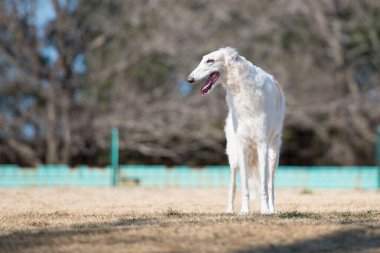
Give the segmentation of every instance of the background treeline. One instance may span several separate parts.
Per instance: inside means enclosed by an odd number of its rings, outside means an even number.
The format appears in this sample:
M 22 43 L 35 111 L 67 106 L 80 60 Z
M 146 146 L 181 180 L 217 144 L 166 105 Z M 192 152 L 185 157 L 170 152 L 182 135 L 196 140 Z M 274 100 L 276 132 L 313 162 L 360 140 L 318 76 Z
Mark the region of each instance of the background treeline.
M 282 164 L 338 164 L 351 165 L 374 164 L 376 127 L 380 122 L 380 1 L 284 0 L 261 1 L 225 0 L 214 1 L 196 0 L 189 1 L 161 0 L 142 1 L 108 0 L 2 0 L 0 4 L 0 163 L 15 163 L 25 166 L 32 166 L 41 163 L 57 163 L 103 165 L 108 163 L 110 130 L 113 126 L 120 129 L 121 163 L 205 165 L 203 164 L 225 164 L 223 124 L 227 111 L 224 90 L 220 87 L 207 97 L 199 96 L 199 87 L 192 87 L 183 81 L 205 53 L 228 45 L 235 47 L 252 62 L 273 74 L 284 88 L 287 99 L 287 113 L 283 135 Z M 39 22 L 40 15 L 52 15 L 48 22 Z

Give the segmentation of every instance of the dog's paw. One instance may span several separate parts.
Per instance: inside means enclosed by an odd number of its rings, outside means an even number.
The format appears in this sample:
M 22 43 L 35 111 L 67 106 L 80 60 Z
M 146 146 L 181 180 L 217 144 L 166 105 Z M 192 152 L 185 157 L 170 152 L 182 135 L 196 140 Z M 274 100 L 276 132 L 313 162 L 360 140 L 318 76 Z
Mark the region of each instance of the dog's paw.
M 234 212 L 234 208 L 230 206 L 228 206 L 225 211 L 226 214 L 233 214 Z
M 271 215 L 275 213 L 275 211 L 274 210 L 266 209 L 261 209 L 260 213 L 263 215 Z
M 247 209 L 243 208 L 245 209 L 241 209 L 240 214 L 243 215 L 249 215 L 250 211 L 251 210 Z

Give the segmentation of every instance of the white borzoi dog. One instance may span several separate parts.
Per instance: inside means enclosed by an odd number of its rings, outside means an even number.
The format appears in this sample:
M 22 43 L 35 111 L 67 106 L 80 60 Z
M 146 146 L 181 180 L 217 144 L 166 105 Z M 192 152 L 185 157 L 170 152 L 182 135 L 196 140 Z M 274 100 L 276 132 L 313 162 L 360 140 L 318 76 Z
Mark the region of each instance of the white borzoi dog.
M 240 169 L 242 202 L 241 213 L 247 215 L 250 211 L 249 200 L 256 197 L 256 192 L 260 193 L 262 214 L 270 214 L 275 212 L 274 197 L 274 174 L 278 165 L 283 121 L 285 112 L 285 101 L 283 93 L 277 82 L 273 77 L 238 54 L 235 49 L 227 47 L 218 50 L 204 56 L 198 67 L 188 76 L 188 83 L 195 83 L 205 79 L 200 91 L 201 95 L 207 94 L 220 82 L 227 92 L 226 96 L 229 112 L 226 121 L 225 130 L 227 141 L 226 151 L 228 155 L 231 172 L 231 179 L 228 194 L 227 213 L 234 213 L 234 202 L 236 187 L 236 173 L 238 168 Z

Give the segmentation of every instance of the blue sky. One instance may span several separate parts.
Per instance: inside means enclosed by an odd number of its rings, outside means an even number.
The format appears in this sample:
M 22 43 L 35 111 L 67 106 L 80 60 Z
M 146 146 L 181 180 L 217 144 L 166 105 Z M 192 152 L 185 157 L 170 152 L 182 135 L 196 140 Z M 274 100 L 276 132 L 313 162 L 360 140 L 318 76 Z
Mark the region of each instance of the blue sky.
M 52 5 L 51 0 L 38 0 L 37 4 L 36 23 L 36 24 L 39 29 L 41 33 L 42 31 L 42 27 L 48 22 L 55 19 L 56 15 L 54 9 Z

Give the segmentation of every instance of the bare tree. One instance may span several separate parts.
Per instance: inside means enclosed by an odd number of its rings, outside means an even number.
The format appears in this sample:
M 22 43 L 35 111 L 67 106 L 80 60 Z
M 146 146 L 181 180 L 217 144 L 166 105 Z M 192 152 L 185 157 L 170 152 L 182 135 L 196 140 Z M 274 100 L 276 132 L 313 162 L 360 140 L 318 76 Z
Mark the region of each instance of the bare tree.
M 70 8 L 74 1 L 66 1 L 62 4 L 58 1 L 52 1 L 56 18 L 44 27 L 38 27 L 34 21 L 36 19 L 37 5 L 36 1 L 19 0 L 7 1 L 2 4 L 1 35 L 0 57 L 3 62 L 3 71 L 7 74 L 3 85 L 2 96 L 9 100 L 18 99 L 2 111 L 6 114 L 12 115 L 6 119 L 3 118 L 4 124 L 9 124 L 10 128 L 2 131 L 12 140 L 12 145 L 5 145 L 13 152 L 20 153 L 22 161 L 25 152 L 16 150 L 25 150 L 27 147 L 17 148 L 18 138 L 21 145 L 25 146 L 21 133 L 25 132 L 28 126 L 32 130 L 34 142 L 29 147 L 31 154 L 33 150 L 40 150 L 40 154 L 33 154 L 32 164 L 38 163 L 42 160 L 48 163 L 70 163 L 72 148 L 72 134 L 71 119 L 72 113 L 81 114 L 79 102 L 75 100 L 76 93 L 81 87 L 81 73 L 75 70 L 75 66 L 78 62 L 78 58 L 84 51 L 83 31 L 78 26 L 78 19 L 74 18 L 76 13 Z M 53 59 L 52 50 L 57 59 Z M 45 51 L 50 48 L 50 54 Z M 27 106 L 28 110 L 22 108 Z
M 227 45 L 236 47 L 245 56 L 274 75 L 285 89 L 288 110 L 285 125 L 282 162 L 288 164 L 370 164 L 374 162 L 375 125 L 380 124 L 379 57 L 379 24 L 380 4 L 374 0 L 366 0 L 358 2 L 342 1 L 247 1 L 239 0 L 203 1 L 160 1 L 66 1 L 50 0 L 56 17 L 43 27 L 42 32 L 32 22 L 38 8 L 35 1 L 11 0 L 0 3 L 0 124 L 0 161 L 27 164 L 46 163 L 73 163 L 106 164 L 108 160 L 109 132 L 111 127 L 119 127 L 121 131 L 121 162 L 136 163 L 202 164 L 225 164 L 223 127 L 226 111 L 225 96 L 221 88 L 206 98 L 199 96 L 197 88 L 186 84 L 184 80 L 203 54 Z M 54 51 L 56 59 L 45 53 L 47 47 Z

